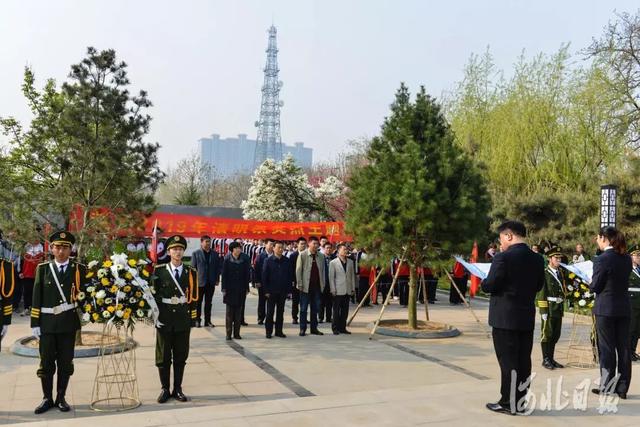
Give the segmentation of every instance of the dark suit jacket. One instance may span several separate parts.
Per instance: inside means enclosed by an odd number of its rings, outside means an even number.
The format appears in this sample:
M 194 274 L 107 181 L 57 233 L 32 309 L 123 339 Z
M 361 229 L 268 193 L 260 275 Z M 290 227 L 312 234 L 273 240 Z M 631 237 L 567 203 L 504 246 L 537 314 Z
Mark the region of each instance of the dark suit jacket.
M 534 329 L 535 321 L 535 297 L 544 285 L 544 262 L 542 257 L 530 250 L 525 243 L 511 246 L 506 251 L 495 254 L 488 277 L 483 281 L 481 286 L 483 291 L 491 294 L 489 312 L 489 323 L 492 327 L 511 330 L 530 331 Z
M 251 268 L 249 259 L 245 254 L 241 254 L 239 258 L 240 262 L 233 262 L 231 252 L 224 258 L 222 270 L 222 282 L 221 289 L 225 292 L 223 300 L 225 304 L 238 307 L 241 306 L 249 289 L 250 275 Z
M 626 254 L 622 255 L 609 248 L 594 260 L 592 281 L 590 285 L 590 290 L 596 293 L 595 303 L 593 309 L 593 314 L 601 316 L 622 317 L 630 317 L 631 313 L 630 299 L 628 289 L 629 278 L 632 270 L 632 262 L 630 256 Z
M 194 251 L 191 258 L 191 265 L 197 270 L 198 276 L 198 283 L 200 287 L 213 286 L 219 281 L 219 277 L 221 273 L 222 261 L 218 254 L 215 250 L 211 249 L 210 252 L 208 265 L 203 249 L 199 249 Z
M 290 260 L 283 255 L 279 259 L 274 255 L 270 255 L 263 263 L 261 278 L 265 293 L 276 295 L 287 295 L 292 293 L 293 282 L 294 282 Z

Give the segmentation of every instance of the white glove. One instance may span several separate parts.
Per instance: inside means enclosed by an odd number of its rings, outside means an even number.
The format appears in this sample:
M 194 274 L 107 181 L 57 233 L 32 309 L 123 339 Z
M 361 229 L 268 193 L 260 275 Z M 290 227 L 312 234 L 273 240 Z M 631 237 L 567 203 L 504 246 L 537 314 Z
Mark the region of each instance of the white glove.
M 3 325 L 1 333 L 1 334 L 2 339 L 7 333 L 9 328 L 9 325 Z
M 548 314 L 542 314 L 542 319 L 543 321 L 547 321 L 548 317 Z
M 32 336 L 33 336 L 37 339 L 39 339 L 41 335 L 41 331 L 40 327 L 35 327 L 33 328 L 32 329 Z

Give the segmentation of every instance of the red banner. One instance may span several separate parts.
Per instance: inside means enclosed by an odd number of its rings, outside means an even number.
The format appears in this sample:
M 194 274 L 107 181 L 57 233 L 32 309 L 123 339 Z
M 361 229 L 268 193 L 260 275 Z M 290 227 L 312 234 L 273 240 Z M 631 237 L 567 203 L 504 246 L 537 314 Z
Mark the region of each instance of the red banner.
M 143 229 L 138 230 L 122 229 L 115 232 L 119 235 L 134 235 L 138 237 L 152 237 L 155 223 L 162 231 L 162 236 L 167 237 L 174 234 L 180 234 L 186 237 L 200 237 L 207 234 L 213 238 L 228 238 L 261 239 L 269 237 L 278 240 L 295 240 L 299 237 L 319 236 L 326 236 L 331 242 L 342 241 L 352 241 L 351 237 L 344 234 L 344 222 L 275 222 L 222 218 L 161 212 L 155 212 L 145 219 Z M 100 223 L 108 224 L 114 229 L 118 229 L 117 222 L 117 213 L 102 208 L 93 210 L 89 216 L 93 219 L 100 217 L 104 220 Z M 70 232 L 82 228 L 82 209 L 78 207 L 72 213 L 70 223 Z
M 163 212 L 154 212 L 145 222 L 144 235 L 151 236 L 156 219 L 164 236 L 175 234 L 180 234 L 186 237 L 199 237 L 206 234 L 212 237 L 260 239 L 269 237 L 278 240 L 295 240 L 299 237 L 320 236 L 325 236 L 331 241 L 351 241 L 352 239 L 344 233 L 344 222 L 304 222 L 298 223 L 261 221 L 219 218 L 178 214 Z

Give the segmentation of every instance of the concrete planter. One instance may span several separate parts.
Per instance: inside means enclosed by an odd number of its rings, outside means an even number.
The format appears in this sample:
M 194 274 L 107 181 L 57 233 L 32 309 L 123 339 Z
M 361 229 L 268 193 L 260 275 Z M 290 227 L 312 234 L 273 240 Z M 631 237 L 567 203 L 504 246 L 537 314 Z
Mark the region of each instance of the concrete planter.
M 447 324 L 436 322 L 429 322 L 430 329 L 407 330 L 399 329 L 393 326 L 401 324 L 406 324 L 407 320 L 401 320 L 392 319 L 388 320 L 381 320 L 376 330 L 376 334 L 387 336 L 406 338 L 423 339 L 452 338 L 460 335 L 462 333 L 456 328 Z M 426 322 L 422 321 L 418 321 L 418 326 L 425 326 Z M 370 323 L 369 327 L 373 329 L 374 323 Z
M 11 347 L 11 352 L 19 356 L 39 358 L 39 349 L 30 345 L 35 339 L 33 336 L 19 338 Z M 124 346 L 120 343 L 115 343 L 111 345 L 105 346 L 105 354 L 112 354 L 130 350 L 136 347 L 137 343 L 133 339 L 128 338 Z M 93 357 L 100 356 L 100 345 L 96 346 L 81 348 L 76 348 L 74 354 L 74 358 Z M 101 332 L 82 332 L 83 336 L 91 335 L 96 336 L 101 336 Z

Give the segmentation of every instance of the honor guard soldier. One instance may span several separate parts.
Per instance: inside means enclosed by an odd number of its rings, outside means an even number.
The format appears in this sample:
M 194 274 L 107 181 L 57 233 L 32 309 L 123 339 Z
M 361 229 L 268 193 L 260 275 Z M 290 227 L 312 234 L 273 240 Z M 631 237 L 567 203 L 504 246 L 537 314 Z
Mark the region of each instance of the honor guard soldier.
M 42 263 L 37 266 L 34 284 L 31 314 L 31 326 L 33 336 L 39 339 L 40 364 L 37 374 L 41 381 L 43 396 L 43 400 L 35 410 L 36 415 L 43 413 L 55 406 L 63 413 L 71 409 L 65 400 L 65 394 L 70 378 L 74 371 L 73 361 L 76 337 L 76 333 L 81 327 L 77 309 L 76 296 L 85 285 L 86 267 L 70 259 L 72 247 L 75 242 L 75 237 L 67 231 L 58 231 L 50 236 L 51 251 L 55 260 Z M 52 398 L 53 378 L 57 368 L 57 396 L 54 402 Z
M 0 303 L 2 310 L 2 314 L 0 318 L 0 326 L 1 330 L 0 341 L 0 349 L 1 347 L 1 341 L 7 333 L 12 318 L 13 308 L 12 302 L 13 294 L 15 289 L 16 275 L 15 269 L 13 263 L 2 259 L 0 259 Z
M 630 346 L 631 360 L 636 361 L 640 360 L 640 357 L 637 353 L 637 346 L 640 335 L 640 245 L 636 245 L 630 249 L 630 253 L 633 265 L 633 269 L 629 279 L 629 296 L 631 304 L 630 340 Z
M 538 293 L 536 299 L 537 303 L 542 319 L 541 346 L 542 350 L 543 360 L 542 366 L 548 369 L 563 368 L 563 365 L 554 360 L 554 355 L 555 347 L 560 337 L 562 325 L 562 320 L 564 309 L 565 292 L 564 275 L 560 269 L 560 265 L 563 254 L 559 247 L 552 247 L 547 251 L 548 263 L 545 273 L 545 283 L 542 289 Z
M 182 383 L 186 361 L 189 353 L 190 328 L 195 325 L 197 309 L 198 292 L 197 273 L 195 269 L 183 264 L 182 260 L 187 244 L 186 240 L 183 236 L 175 235 L 167 239 L 166 244 L 167 251 L 170 256 L 170 262 L 166 264 L 160 264 L 155 267 L 152 283 L 155 289 L 155 296 L 160 311 L 159 320 L 160 324 L 156 336 L 156 364 L 158 368 L 162 389 L 158 399 L 158 403 L 164 403 L 172 396 L 178 401 L 185 402 L 189 399 L 182 392 Z M 174 371 L 174 391 L 170 394 L 170 371 L 172 363 Z

